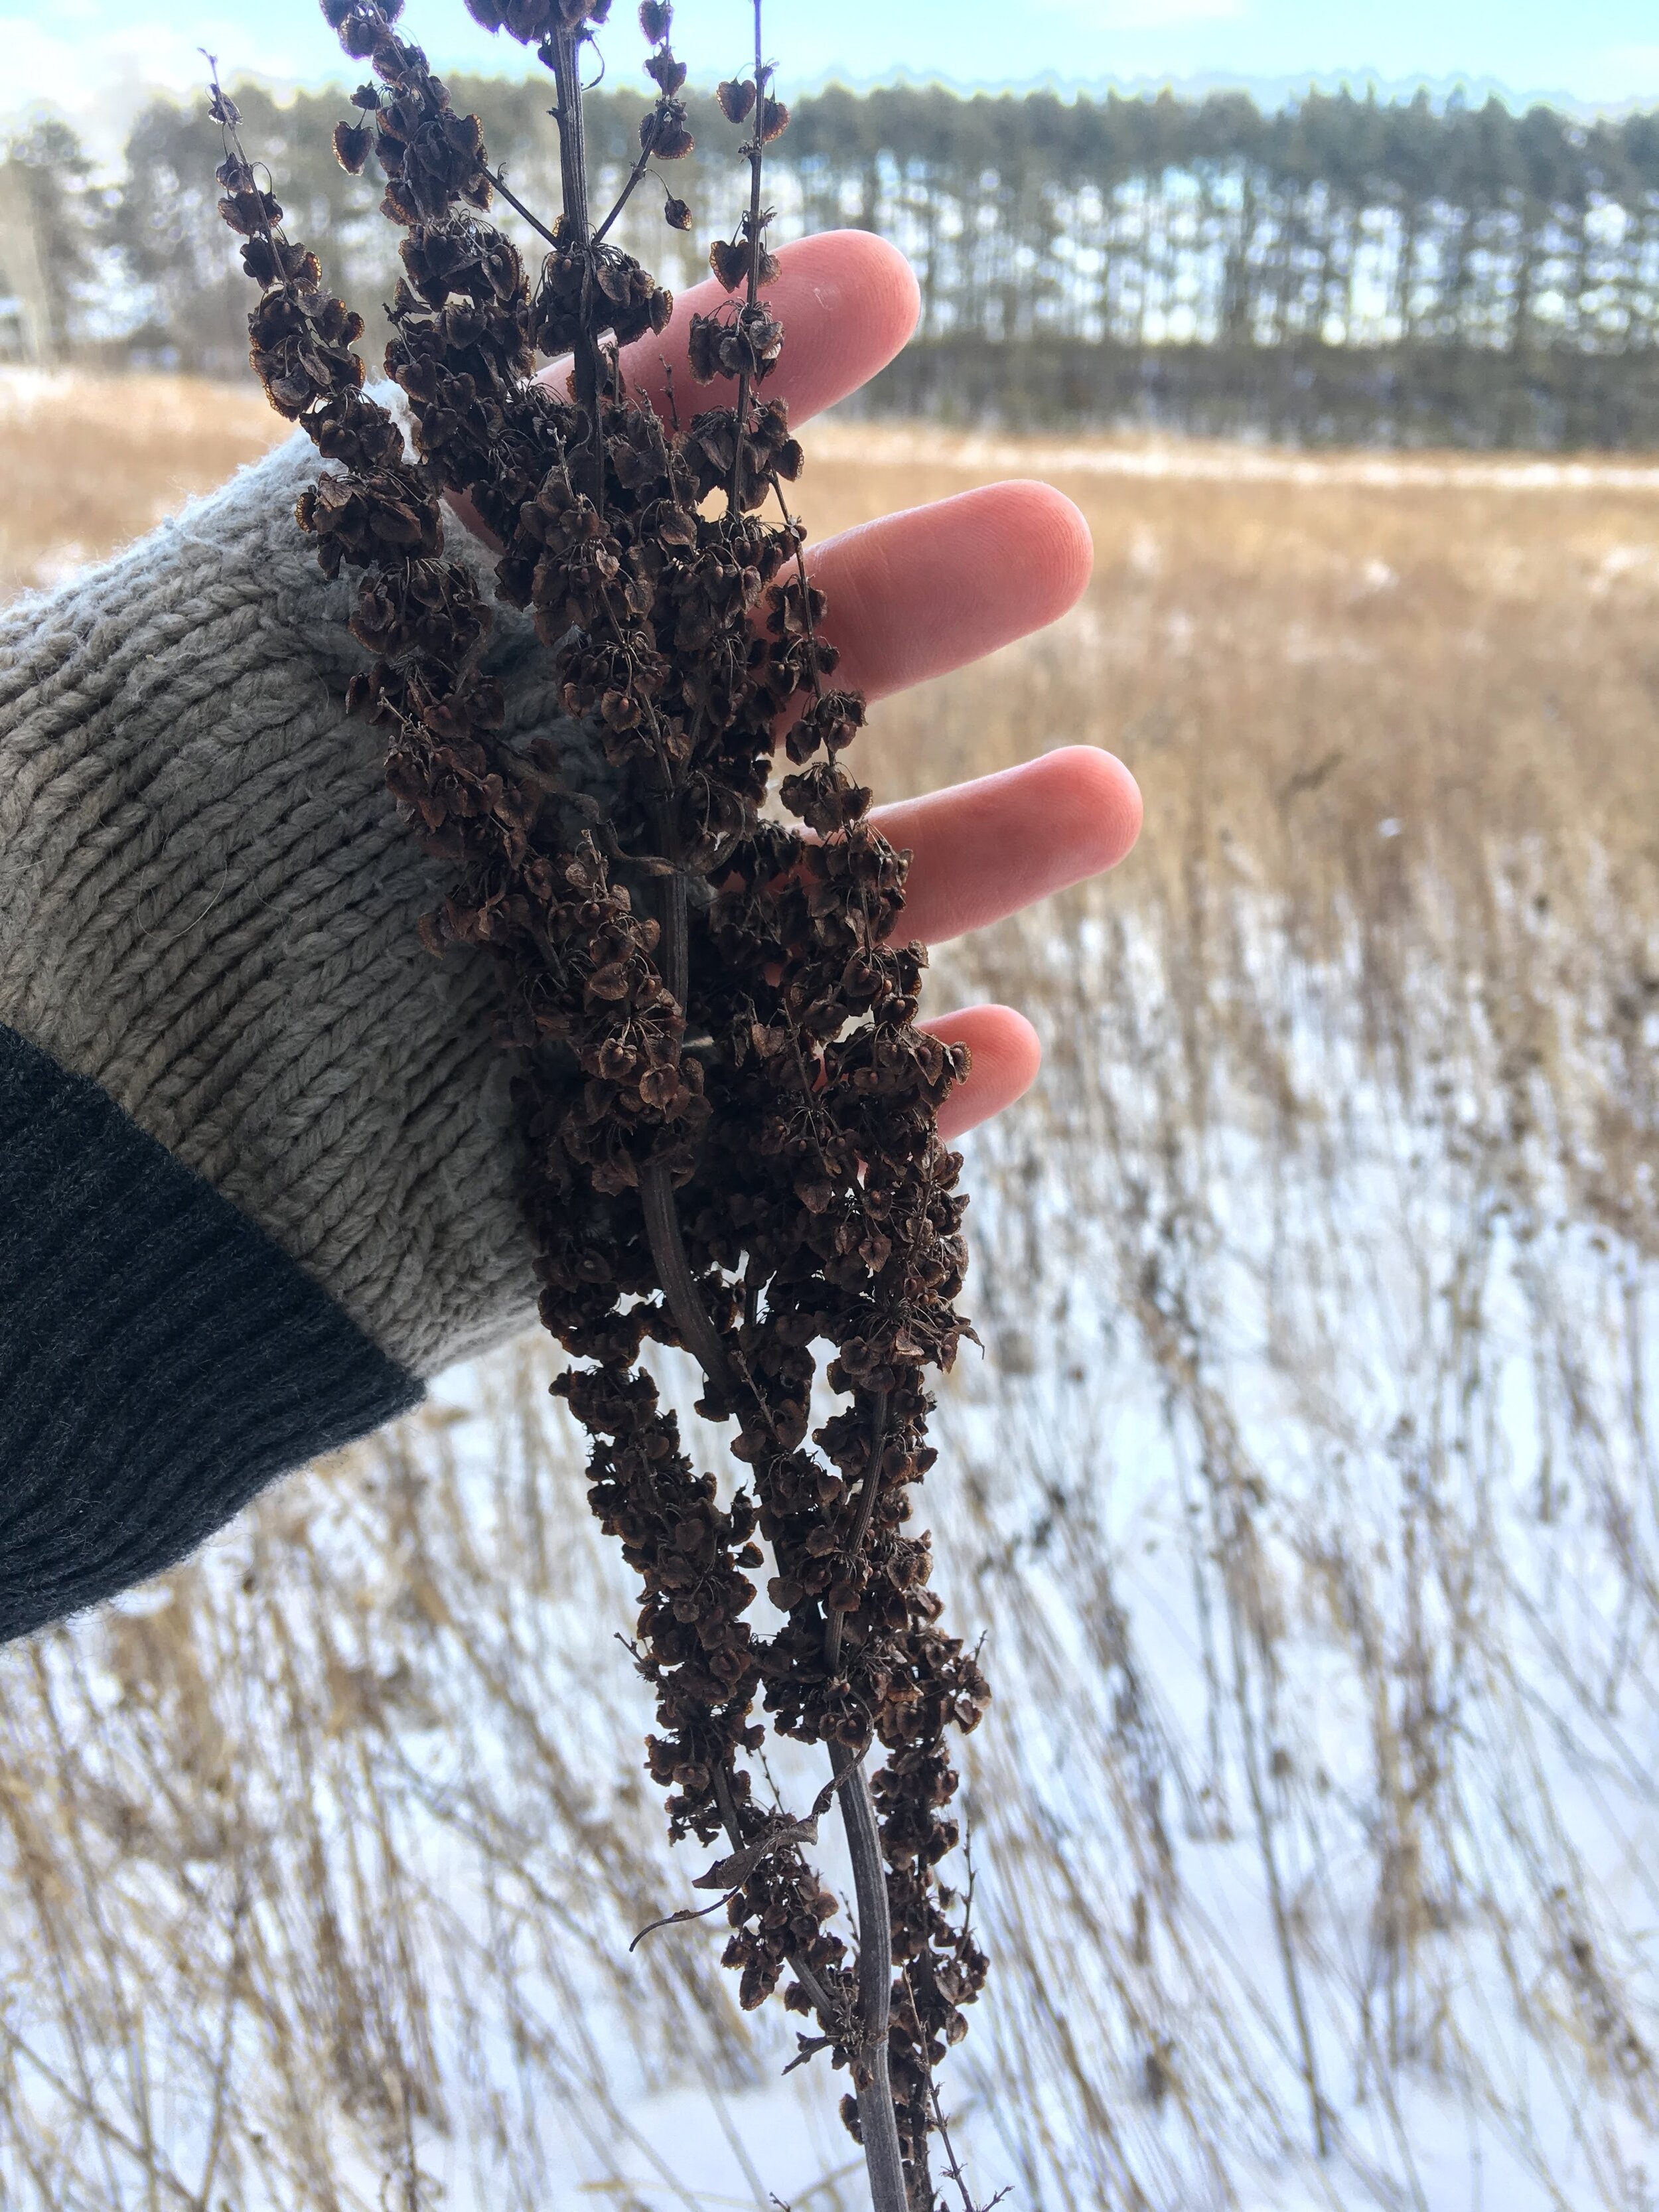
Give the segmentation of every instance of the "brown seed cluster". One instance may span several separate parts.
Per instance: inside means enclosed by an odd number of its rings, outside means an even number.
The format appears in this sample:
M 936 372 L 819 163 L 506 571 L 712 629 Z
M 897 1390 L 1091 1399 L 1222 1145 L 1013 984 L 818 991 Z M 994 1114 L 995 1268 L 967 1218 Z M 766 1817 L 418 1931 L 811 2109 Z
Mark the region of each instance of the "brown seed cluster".
M 526 1146 L 544 1322 L 579 1362 L 556 1385 L 592 1437 L 591 1503 L 642 1583 L 636 1656 L 658 1700 L 648 1756 L 676 1836 L 725 1837 L 734 1856 L 727 1957 L 751 2006 L 779 1985 L 867 2089 L 860 1984 L 795 1821 L 759 1801 L 747 1760 L 775 1728 L 872 1761 L 893 1936 L 891 2080 L 911 2205 L 931 2209 L 929 2075 L 981 1984 L 986 1966 L 936 1870 L 957 1840 L 947 1732 L 975 1725 L 989 1695 L 974 1658 L 943 1631 L 910 1494 L 928 1468 L 927 1370 L 954 1359 L 965 1257 L 957 1169 L 935 1121 L 966 1058 L 915 1026 L 924 949 L 899 937 L 906 863 L 868 819 L 869 794 L 842 765 L 865 715 L 836 671 L 783 489 L 802 466 L 783 402 L 763 396 L 784 336 L 762 292 L 776 271 L 760 200 L 761 147 L 787 124 L 763 69 L 721 88 L 726 114 L 750 126 L 750 208 L 710 259 L 729 299 L 690 326 L 692 375 L 737 389 L 673 429 L 625 381 L 617 349 L 666 325 L 672 301 L 571 192 L 537 272 L 487 219 L 492 179 L 480 133 L 394 26 L 402 0 L 322 0 L 346 51 L 373 67 L 336 142 L 349 168 L 376 157 L 404 242 L 386 368 L 409 398 L 417 457 L 362 387 L 359 319 L 328 294 L 241 150 L 233 104 L 215 92 L 227 144 L 222 207 L 262 295 L 251 319 L 253 362 L 272 400 L 337 465 L 299 503 L 325 570 L 362 574 L 353 631 L 374 658 L 350 700 L 385 735 L 388 786 L 452 882 L 428 941 L 483 948 L 495 959 Z M 480 659 L 491 616 L 466 566 L 444 552 L 443 494 L 464 495 L 500 544 L 499 593 L 532 613 L 570 714 L 596 733 L 615 778 L 608 805 L 568 787 L 555 743 L 506 744 L 501 695 Z M 748 1482 L 724 1508 L 637 1363 L 645 1340 L 683 1346 L 702 1362 L 707 1413 L 732 1421 Z M 605 10 L 575 0 L 467 0 L 477 20 L 538 46 L 568 98 L 581 46 Z M 666 0 L 645 0 L 654 99 L 629 186 L 690 147 Z M 791 765 L 778 793 L 807 835 L 763 813 L 779 733 Z M 782 1627 L 765 1636 L 750 1619 L 765 1546 Z M 811 1431 L 811 1396 L 823 1349 L 842 1408 Z M 531 380 L 536 351 L 575 357 L 565 386 Z

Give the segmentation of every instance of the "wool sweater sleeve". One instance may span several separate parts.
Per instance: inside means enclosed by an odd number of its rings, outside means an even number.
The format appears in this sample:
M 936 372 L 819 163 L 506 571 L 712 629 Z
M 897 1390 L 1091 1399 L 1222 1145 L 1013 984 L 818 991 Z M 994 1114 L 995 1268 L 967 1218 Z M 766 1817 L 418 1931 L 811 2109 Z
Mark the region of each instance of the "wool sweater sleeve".
M 533 1270 L 514 1195 L 516 1164 L 505 1066 L 493 1042 L 493 976 L 476 954 L 433 959 L 416 933 L 443 884 L 384 792 L 376 732 L 343 712 L 344 685 L 364 658 L 346 629 L 353 585 L 322 578 L 291 509 L 319 465 L 296 437 L 119 558 L 0 615 L 0 1638 L 23 1632 L 174 1562 L 270 1479 L 413 1404 L 424 1377 L 533 1319 Z M 558 725 L 527 624 L 501 608 L 489 651 L 508 696 L 508 738 Z

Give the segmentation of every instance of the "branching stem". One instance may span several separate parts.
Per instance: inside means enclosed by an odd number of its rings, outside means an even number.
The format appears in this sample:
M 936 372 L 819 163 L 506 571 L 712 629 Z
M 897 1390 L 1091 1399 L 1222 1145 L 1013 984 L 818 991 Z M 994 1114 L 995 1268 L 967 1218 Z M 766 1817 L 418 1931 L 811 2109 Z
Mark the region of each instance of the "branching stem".
M 801 529 L 784 514 L 790 544 L 744 509 L 779 485 L 783 416 L 755 405 L 782 331 L 760 296 L 775 266 L 765 248 L 764 148 L 787 120 L 769 93 L 760 0 L 753 0 L 754 81 L 722 105 L 751 112 L 745 252 L 722 246 L 715 266 L 746 295 L 691 325 L 697 372 L 736 355 L 735 416 L 713 410 L 670 446 L 644 395 L 629 398 L 614 347 L 665 316 L 662 289 L 607 239 L 657 149 L 689 151 L 664 0 L 642 9 L 660 94 L 618 201 L 595 231 L 580 64 L 603 0 L 563 0 L 556 12 L 496 9 L 556 77 L 563 212 L 546 224 L 489 167 L 476 118 L 460 125 L 420 48 L 392 33 L 392 0 L 325 9 L 392 93 L 356 96 L 376 123 L 341 125 L 336 146 L 353 174 L 374 138 L 412 269 L 437 245 L 473 255 L 462 317 L 400 286 L 389 363 L 407 393 L 425 459 L 405 462 L 392 416 L 362 391 L 361 318 L 326 291 L 240 146 L 234 106 L 215 84 L 211 112 L 226 131 L 222 210 L 261 289 L 250 324 L 254 363 L 279 414 L 299 420 L 360 493 L 368 526 L 331 475 L 295 510 L 326 572 L 364 565 L 361 605 L 386 643 L 351 699 L 386 735 L 388 777 L 457 860 L 442 933 L 491 948 L 520 1051 L 527 1218 L 538 1242 L 546 1325 L 580 1361 L 555 1383 L 592 1437 L 591 1504 L 643 1573 L 639 1664 L 658 1690 L 652 1768 L 682 1789 L 674 1825 L 729 1837 L 741 1881 L 726 1891 L 749 1996 L 789 1968 L 824 2034 L 853 2068 L 873 2212 L 909 2212 L 932 2201 L 914 2038 L 955 2039 L 985 1971 L 931 1870 L 951 1839 L 939 1808 L 957 1782 L 941 1758 L 945 1717 L 971 1726 L 989 1693 L 888 1532 L 919 1470 L 922 1370 L 956 1343 L 959 1202 L 932 1121 L 940 1075 L 925 1054 L 899 1049 L 872 1098 L 855 1078 L 815 1097 L 805 1060 L 869 1015 L 871 975 L 900 1004 L 915 994 L 918 955 L 885 944 L 901 890 L 860 789 L 832 758 L 862 718 L 858 700 L 826 695 Z M 527 766 L 501 736 L 501 687 L 477 678 L 488 603 L 461 563 L 434 613 L 429 567 L 443 544 L 440 481 L 502 523 L 504 597 L 535 607 L 563 695 L 598 702 L 619 780 L 612 805 L 567 793 L 591 829 L 572 830 L 541 747 Z M 723 1513 L 638 1359 L 646 1328 L 684 1345 L 705 1372 L 711 1413 L 743 1416 L 755 1485 Z M 810 687 L 830 759 L 781 787 L 783 805 L 846 849 L 849 867 L 812 872 L 806 928 L 794 919 L 799 834 L 759 827 L 780 702 Z M 824 1742 L 834 1775 L 804 1823 L 753 1802 L 744 1751 L 761 1747 L 760 1698 L 784 1732 Z M 866 1277 L 839 1265 L 852 1220 L 813 1225 L 811 1155 L 850 1217 L 860 1159 L 890 1170 L 891 1209 L 915 1225 Z M 853 1495 L 805 1448 L 818 1353 L 799 1341 L 803 1319 L 812 1341 L 877 1350 L 889 1389 L 860 1389 L 832 1432 Z M 856 1965 L 805 1851 L 838 1795 L 856 1889 Z M 756 914 L 704 925 L 691 899 L 747 835 L 757 854 Z M 790 1627 L 763 1639 L 746 1621 L 757 1532 L 773 1545 Z M 914 1753 L 882 1774 L 894 1834 L 920 1827 L 914 1872 L 890 1875 L 866 1757 L 900 1741 Z M 795 572 L 769 634 L 750 624 L 750 594 L 727 589 L 729 550 L 770 582 L 792 549 Z M 573 398 L 521 405 L 535 336 L 574 348 Z M 540 283 L 477 210 L 494 187 L 550 250 Z M 905 1996 L 899 2047 L 892 2048 L 894 1951 L 928 1968 Z M 695 1089 L 707 1053 L 723 1127 L 706 1146 Z M 523 1048 L 543 1036 L 568 1040 L 588 1082 Z M 663 883 L 656 929 L 638 910 L 637 875 Z M 694 841 L 684 805 L 693 775 L 708 800 Z M 617 1170 L 641 1154 L 637 1212 Z M 635 1315 L 654 1274 L 662 1303 Z M 702 503 L 724 482 L 726 513 Z
M 879 1485 L 882 1459 L 884 1449 L 889 1395 L 884 1390 L 871 1394 L 870 1401 L 871 1446 L 849 1548 L 854 1566 L 861 1555 L 872 1517 Z M 832 1676 L 839 1665 L 845 1614 L 840 1608 L 829 1607 L 826 1615 L 825 1659 Z
M 750 191 L 748 231 L 749 253 L 746 304 L 752 308 L 758 300 L 760 264 L 762 254 L 761 217 L 764 141 L 763 137 L 766 71 L 763 52 L 762 0 L 754 0 L 754 89 L 753 131 L 750 150 Z M 732 472 L 729 494 L 732 506 L 740 511 L 743 462 L 751 393 L 750 376 L 746 369 L 740 375 L 735 416 Z
M 856 2064 L 859 2112 L 874 2212 L 907 2212 L 908 2197 L 892 2096 L 889 2065 L 892 1942 L 890 1908 L 876 1812 L 866 1771 L 859 1756 L 838 1743 L 830 1745 L 831 1767 L 838 1780 L 857 1767 L 839 1793 L 859 1911 L 859 2014 L 861 2045 Z
M 484 172 L 493 189 L 500 194 L 542 238 L 550 245 L 556 245 L 557 241 L 553 233 L 509 188 L 500 173 L 486 167 Z
M 574 352 L 575 398 L 587 417 L 592 459 L 594 505 L 604 510 L 605 460 L 599 399 L 602 356 L 590 308 L 592 282 L 590 226 L 583 92 L 579 67 L 583 30 L 562 26 L 555 36 L 555 61 L 563 212 L 571 239 L 584 258 L 582 301 Z
M 601 245 L 625 208 L 635 190 L 646 173 L 652 158 L 652 148 L 643 149 L 610 212 L 593 235 L 592 243 L 595 247 Z
M 817 2013 L 826 2032 L 833 2033 L 835 2025 L 832 1999 L 817 1977 L 795 1950 L 790 1951 L 790 1965 Z M 741 1850 L 748 1840 L 738 1820 L 727 1773 L 724 1766 L 716 1766 L 714 1778 L 714 1794 L 724 1826 L 734 1852 Z

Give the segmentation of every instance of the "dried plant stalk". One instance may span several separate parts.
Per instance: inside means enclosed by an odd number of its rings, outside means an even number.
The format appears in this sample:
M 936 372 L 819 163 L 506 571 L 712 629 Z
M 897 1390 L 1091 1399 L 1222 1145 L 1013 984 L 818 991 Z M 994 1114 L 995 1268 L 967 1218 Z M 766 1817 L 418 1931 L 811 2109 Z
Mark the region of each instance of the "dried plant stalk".
M 386 737 L 387 784 L 453 883 L 428 940 L 486 950 L 496 962 L 522 1130 L 544 1323 L 580 1362 L 555 1385 L 592 1437 L 591 1504 L 643 1583 L 635 1659 L 658 1699 L 647 1763 L 669 1795 L 670 1833 L 726 1846 L 697 1885 L 726 1892 L 728 1963 L 752 2008 L 779 1987 L 854 2084 L 842 2115 L 864 2147 L 878 2212 L 933 2212 L 928 2137 L 941 2123 L 933 2075 L 982 1984 L 987 1965 L 937 1868 L 957 1841 L 946 1729 L 975 1725 L 989 1696 L 976 1662 L 939 1627 L 927 1539 L 906 1534 L 910 1488 L 927 1469 L 926 1370 L 954 1359 L 964 1259 L 957 1158 L 939 1143 L 936 1115 L 966 1058 L 915 1026 L 924 948 L 896 940 L 907 864 L 868 819 L 869 794 L 839 763 L 865 719 L 860 698 L 830 684 L 836 664 L 783 489 L 802 465 L 783 402 L 762 398 L 784 337 L 769 305 L 763 149 L 787 125 L 756 17 L 753 69 L 720 88 L 726 117 L 747 129 L 748 207 L 709 259 L 728 300 L 689 325 L 693 378 L 735 383 L 735 398 L 670 429 L 627 383 L 622 348 L 667 325 L 672 301 L 609 234 L 654 166 L 691 151 L 666 0 L 641 6 L 656 94 L 619 202 L 595 223 L 583 148 L 581 60 L 609 0 L 468 0 L 477 20 L 532 45 L 556 82 L 564 206 L 550 226 L 522 210 L 550 249 L 535 276 L 483 215 L 497 186 L 479 131 L 394 27 L 402 0 L 322 0 L 346 51 L 373 66 L 335 143 L 348 168 L 379 157 L 387 216 L 406 229 L 386 366 L 409 399 L 416 456 L 363 386 L 360 319 L 330 295 L 240 146 L 235 107 L 216 87 L 225 212 L 263 295 L 251 319 L 253 361 L 271 401 L 338 465 L 299 504 L 325 569 L 363 572 L 352 630 L 375 658 L 350 700 Z M 501 549 L 496 583 L 553 655 L 567 711 L 598 735 L 611 775 L 602 792 L 575 788 L 550 737 L 518 750 L 502 740 L 503 701 L 479 658 L 491 617 L 467 565 L 445 555 L 443 495 L 463 496 Z M 751 1480 L 722 1507 L 714 1475 L 694 1468 L 638 1357 L 647 1337 L 690 1352 Z M 763 1712 L 780 1733 L 828 1747 L 833 1778 L 805 1819 L 759 1796 L 747 1759 L 764 1743 Z M 806 1848 L 838 1798 L 854 1866 L 860 1947 L 855 1966 Z M 779 792 L 808 836 L 762 814 L 778 733 L 793 767 Z M 750 1621 L 761 1538 L 783 1626 L 768 1637 Z M 808 1435 L 819 1342 L 843 1407 Z M 536 352 L 572 362 L 564 391 L 531 377 Z

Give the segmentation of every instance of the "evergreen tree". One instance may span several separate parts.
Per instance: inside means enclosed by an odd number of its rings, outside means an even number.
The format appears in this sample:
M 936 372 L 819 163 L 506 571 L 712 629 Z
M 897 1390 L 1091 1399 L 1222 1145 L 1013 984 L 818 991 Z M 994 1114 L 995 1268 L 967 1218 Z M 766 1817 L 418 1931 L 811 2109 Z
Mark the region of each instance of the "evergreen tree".
M 1198 100 L 973 95 L 908 85 L 857 95 L 836 87 L 799 102 L 770 179 L 782 234 L 852 222 L 893 237 L 916 264 L 924 308 L 918 344 L 878 383 L 872 404 L 1018 418 L 1150 419 L 1179 427 L 1328 437 L 1539 443 L 1659 443 L 1659 400 L 1644 364 L 1659 336 L 1659 116 L 1580 124 L 1552 111 L 1317 94 L 1269 114 L 1237 93 Z M 198 368 L 229 372 L 246 351 L 239 283 L 221 242 L 204 105 L 150 107 L 134 128 L 116 223 L 143 343 Z M 389 300 L 395 276 L 374 216 L 378 188 L 340 172 L 331 150 L 342 94 L 303 94 L 282 105 L 253 87 L 237 89 L 257 137 L 297 197 L 330 278 L 362 301 Z M 557 202 L 544 87 L 476 78 L 454 86 L 532 205 Z M 632 105 L 601 90 L 589 102 L 587 125 L 600 179 L 623 174 L 634 154 Z M 650 248 L 671 285 L 697 276 L 673 235 Z M 717 148 L 725 127 L 709 100 L 692 100 L 693 131 Z M 695 157 L 683 190 L 696 204 L 703 189 Z M 528 230 L 507 221 L 521 249 L 541 251 Z M 627 218 L 657 221 L 641 198 Z

